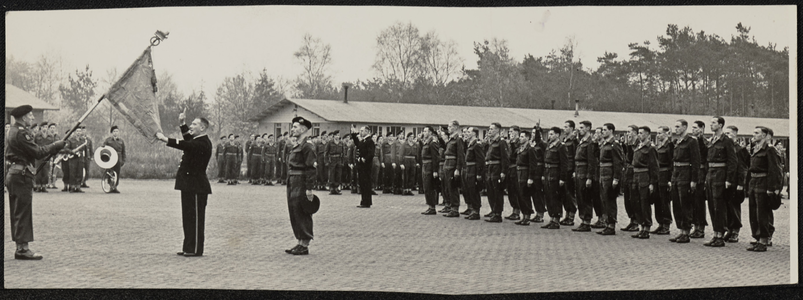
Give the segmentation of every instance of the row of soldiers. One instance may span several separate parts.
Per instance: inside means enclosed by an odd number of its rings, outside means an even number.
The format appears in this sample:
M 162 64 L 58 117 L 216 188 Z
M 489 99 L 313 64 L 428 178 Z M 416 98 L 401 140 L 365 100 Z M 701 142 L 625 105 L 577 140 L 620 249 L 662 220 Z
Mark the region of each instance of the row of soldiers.
M 691 134 L 686 120 L 678 120 L 673 127 L 660 126 L 655 133 L 647 126 L 629 125 L 622 141 L 614 136 L 615 126 L 609 122 L 595 129 L 589 121 L 566 121 L 563 128 L 553 127 L 547 131 L 546 139 L 541 138 L 542 130 L 537 126 L 530 132 L 512 125 L 505 140 L 501 135 L 501 126 L 498 122 L 491 125 L 484 140 L 478 140 L 478 128 L 461 128 L 456 120 L 435 132 L 432 127 L 425 127 L 421 153 L 423 188 L 429 208 L 421 214 L 434 215 L 439 193 L 443 194 L 445 208 L 440 211 L 446 217 L 457 217 L 463 214 L 470 220 L 480 220 L 480 189 L 486 188 L 491 212 L 485 215 L 487 222 L 502 222 L 503 196 L 505 189 L 514 213 L 503 218 L 517 220 L 516 225 L 545 222 L 544 216 L 547 212 L 551 220 L 541 228 L 559 229 L 561 225 L 573 226 L 577 215 L 582 223 L 572 231 L 587 232 L 600 227 L 599 235 L 615 235 L 618 210 L 616 198 L 624 193 L 625 210 L 629 219 L 622 231 L 634 231 L 633 238 L 649 239 L 650 234 L 669 235 L 673 216 L 679 233 L 669 241 L 679 243 L 689 243 L 691 238 L 704 238 L 706 225 L 706 202 L 715 235 L 704 246 L 721 247 L 727 242 L 737 243 L 741 226 L 741 205 L 748 196 L 753 241 L 749 251 L 766 251 L 774 232 L 771 202 L 779 198 L 783 183 L 783 152 L 775 148 L 772 142 L 773 131 L 765 127 L 755 127 L 751 141 L 738 138 L 738 127 L 725 125 L 724 117 L 713 117 L 709 127 L 713 133 L 709 139 L 704 136 L 705 123 L 697 120 L 691 124 Z M 468 209 L 459 213 L 461 194 Z M 657 227 L 653 231 L 653 209 Z
M 57 189 L 55 184 L 56 178 L 56 169 L 60 168 L 63 174 L 64 192 L 81 193 L 81 188 L 88 188 L 86 181 L 93 153 L 92 141 L 85 133 L 85 126 L 81 125 L 67 141 L 67 146 L 58 153 L 60 154 L 45 161 L 40 159 L 35 162 L 37 166 L 44 164 L 40 172 L 36 173 L 34 179 L 33 191 L 43 193 L 50 189 Z M 44 122 L 33 124 L 29 129 L 34 143 L 40 146 L 44 146 L 60 140 L 57 131 L 57 123 Z M 6 124 L 5 132 L 7 133 L 11 124 Z

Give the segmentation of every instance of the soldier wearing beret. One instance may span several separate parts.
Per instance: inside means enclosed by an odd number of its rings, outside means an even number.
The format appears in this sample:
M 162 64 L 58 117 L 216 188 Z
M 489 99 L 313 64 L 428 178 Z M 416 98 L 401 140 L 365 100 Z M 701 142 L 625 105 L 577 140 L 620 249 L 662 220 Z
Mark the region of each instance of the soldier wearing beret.
M 224 179 L 226 176 L 226 172 L 225 157 L 226 159 L 225 152 L 225 146 L 229 138 L 225 135 L 220 137 L 220 139 L 216 147 L 216 157 L 218 169 L 218 173 L 217 175 L 218 179 L 218 183 L 225 183 Z
M 49 161 L 41 160 L 37 160 L 36 165 L 44 164 L 45 165 L 39 169 L 42 170 L 35 175 L 34 189 L 35 192 L 47 192 L 46 187 L 48 181 L 50 170 Z M 39 146 L 43 146 L 48 145 L 54 142 L 52 138 L 48 133 L 48 122 L 44 122 L 39 125 L 38 130 L 35 134 L 35 143 Z
M 126 154 L 125 145 L 124 141 L 120 137 L 120 130 L 117 125 L 110 127 L 111 136 L 107 138 L 104 142 L 103 146 L 108 146 L 112 148 L 116 151 L 118 155 L 118 159 L 116 164 L 110 169 L 115 171 L 119 179 L 121 172 L 121 167 L 125 164 L 126 158 Z M 113 193 L 120 193 L 117 188 L 117 186 L 115 186 L 108 192 Z
M 293 248 L 286 250 L 286 253 L 297 255 L 309 255 L 308 245 L 313 238 L 313 224 L 312 215 L 305 212 L 302 207 L 302 201 L 313 201 L 314 196 L 313 191 L 315 183 L 316 171 L 315 164 L 317 160 L 315 146 L 308 140 L 312 126 L 311 122 L 302 117 L 297 117 L 292 120 L 291 136 L 297 140 L 292 143 L 292 147 L 287 158 L 288 173 L 287 190 L 287 198 L 291 225 L 298 244 Z
M 501 223 L 504 206 L 503 190 L 505 182 L 505 174 L 509 164 L 509 156 L 508 143 L 502 139 L 500 132 L 502 128 L 500 123 L 495 122 L 490 125 L 486 136 L 489 139 L 485 155 L 486 173 L 485 177 L 487 190 L 488 200 L 491 212 L 485 216 L 489 218 L 485 220 L 486 222 Z
M 771 143 L 772 130 L 766 127 L 759 126 L 754 129 L 752 141 L 754 145 L 750 152 L 751 156 L 748 175 L 749 221 L 753 238 L 756 239 L 747 250 L 753 252 L 765 252 L 768 246 L 772 246 L 771 239 L 775 229 L 773 225 L 774 217 L 769 204 L 770 197 L 779 197 L 783 184 L 783 174 L 779 152 Z
M 33 181 L 36 171 L 34 164 L 36 159 L 41 159 L 60 150 L 65 146 L 65 142 L 59 141 L 43 146 L 37 145 L 34 141 L 34 136 L 26 127 L 35 123 L 35 118 L 32 113 L 32 107 L 28 105 L 23 105 L 12 110 L 10 114 L 15 118 L 15 124 L 9 130 L 6 136 L 5 161 L 9 163 L 9 169 L 5 176 L 9 194 L 9 211 L 12 239 L 16 244 L 15 259 L 28 260 L 37 260 L 42 259 L 41 255 L 35 253 L 29 249 L 28 243 L 34 240 L 32 217 L 32 195 Z
M 324 163 L 328 172 L 328 179 L 330 194 L 333 195 L 341 195 L 340 188 L 342 173 L 342 169 L 345 151 L 343 145 L 340 140 L 339 130 L 331 132 L 331 139 L 324 147 Z
M 86 182 L 90 174 L 90 166 L 93 159 L 94 155 L 93 141 L 87 134 L 86 126 L 82 125 L 81 136 L 81 143 L 87 143 L 81 150 L 83 151 L 82 159 L 78 162 L 81 166 L 82 172 L 82 179 L 80 187 L 85 188 L 89 188 Z

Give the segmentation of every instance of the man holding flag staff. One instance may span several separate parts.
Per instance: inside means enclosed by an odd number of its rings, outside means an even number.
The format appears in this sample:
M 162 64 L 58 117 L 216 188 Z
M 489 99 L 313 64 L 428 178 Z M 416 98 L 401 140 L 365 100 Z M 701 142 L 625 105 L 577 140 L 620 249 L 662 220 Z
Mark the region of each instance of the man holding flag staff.
M 181 191 L 183 230 L 184 228 L 184 241 L 182 251 L 176 253 L 187 257 L 203 255 L 204 230 L 205 212 L 208 196 L 212 192 L 206 173 L 206 169 L 212 154 L 212 144 L 206 134 L 209 123 L 205 118 L 197 117 L 188 127 L 185 123 L 185 114 L 183 111 L 179 116 L 180 127 L 183 136 L 182 140 L 168 138 L 160 132 L 156 132 L 156 138 L 168 146 L 184 151 L 176 177 L 175 189 Z

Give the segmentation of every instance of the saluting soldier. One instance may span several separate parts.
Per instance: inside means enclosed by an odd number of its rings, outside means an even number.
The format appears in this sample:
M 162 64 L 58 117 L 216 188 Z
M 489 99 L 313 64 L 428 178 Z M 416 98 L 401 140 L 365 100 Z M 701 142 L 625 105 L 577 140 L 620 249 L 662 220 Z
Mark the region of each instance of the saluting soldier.
M 425 215 L 433 215 L 437 214 L 435 207 L 438 203 L 438 191 L 434 184 L 439 177 L 438 167 L 440 160 L 440 145 L 437 140 L 435 130 L 430 126 L 425 126 L 423 130 L 424 138 L 421 150 L 422 172 L 422 188 L 424 192 L 426 203 L 429 207 L 426 211 L 421 213 Z
M 563 131 L 561 137 L 561 141 L 566 149 L 568 155 L 567 160 L 568 174 L 571 176 L 575 171 L 575 167 L 574 159 L 578 143 L 578 133 L 575 129 L 575 122 L 571 120 L 564 121 Z M 560 225 L 574 226 L 574 219 L 578 209 L 578 201 L 576 196 L 575 183 L 573 180 L 567 180 L 561 192 L 563 207 L 566 213 L 565 219 L 561 220 Z
M 647 239 L 650 237 L 649 232 L 652 225 L 652 198 L 651 194 L 655 191 L 658 181 L 659 168 L 658 163 L 657 152 L 650 139 L 651 133 L 651 129 L 645 125 L 638 128 L 638 134 L 639 144 L 634 150 L 632 163 L 634 174 L 630 187 L 631 197 L 638 201 L 639 205 L 634 214 L 638 223 L 641 227 L 639 233 L 630 236 L 640 239 Z
M 745 140 L 738 140 L 738 127 L 731 125 L 725 128 L 724 132 L 734 143 L 734 148 L 737 158 L 737 168 L 736 183 L 732 184 L 730 188 L 725 190 L 725 201 L 727 205 L 726 226 L 727 230 L 723 238 L 726 242 L 733 243 L 738 242 L 739 231 L 742 226 L 741 217 L 741 206 L 745 198 L 745 187 L 748 185 L 747 176 L 750 160 L 750 154 L 745 148 Z
M 673 203 L 673 212 L 675 216 L 676 227 L 681 231 L 678 235 L 670 239 L 669 242 L 684 243 L 689 243 L 690 231 L 692 227 L 694 215 L 694 208 L 696 204 L 695 193 L 697 189 L 697 184 L 700 180 L 699 173 L 701 158 L 697 140 L 693 137 L 687 134 L 688 123 L 685 119 L 680 119 L 675 122 L 673 132 L 675 139 L 673 153 L 673 164 L 671 181 L 669 187 Z
M 620 229 L 623 231 L 639 231 L 638 221 L 636 215 L 639 209 L 638 197 L 633 195 L 630 188 L 633 178 L 633 168 L 632 164 L 633 160 L 633 151 L 638 145 L 638 127 L 635 125 L 627 125 L 628 130 L 625 137 L 625 142 L 623 146 L 625 167 L 622 185 L 625 208 L 627 214 L 630 221 L 627 226 Z
M 34 241 L 32 217 L 32 196 L 33 180 L 36 170 L 34 165 L 35 159 L 42 159 L 49 155 L 57 152 L 64 147 L 66 143 L 62 141 L 58 141 L 45 146 L 39 146 L 34 143 L 34 136 L 26 127 L 35 123 L 31 105 L 24 105 L 13 109 L 9 114 L 15 118 L 14 126 L 10 127 L 6 135 L 4 154 L 5 160 L 9 165 L 5 179 L 9 195 L 9 211 L 12 241 L 16 243 L 15 259 L 26 260 L 41 260 L 43 256 L 30 251 L 28 243 Z
M 659 167 L 657 191 L 657 198 L 654 192 L 655 205 L 654 208 L 656 221 L 659 225 L 655 230 L 649 233 L 660 235 L 666 235 L 670 234 L 670 227 L 672 220 L 671 207 L 670 209 L 671 200 L 669 186 L 671 181 L 674 145 L 669 137 L 670 131 L 669 126 L 659 126 L 657 133 L 657 143 L 656 150 L 658 157 L 658 163 Z
M 707 147 L 704 136 L 705 124 L 703 121 L 698 120 L 693 122 L 692 127 L 692 136 L 696 139 L 700 153 L 700 165 L 698 170 L 699 186 L 694 191 L 694 203 L 692 225 L 693 223 L 694 228 L 689 236 L 691 238 L 704 238 L 705 234 L 705 228 L 708 224 L 706 218 L 706 200 L 707 196 L 706 189 L 706 182 L 705 182 L 708 171 L 707 156 Z
M 770 197 L 778 197 L 783 186 L 783 173 L 779 153 L 772 144 L 771 137 L 771 129 L 761 126 L 754 128 L 752 141 L 756 144 L 752 147 L 748 177 L 749 183 L 748 193 L 749 199 L 749 214 L 752 237 L 757 240 L 746 250 L 754 252 L 765 252 L 768 246 L 772 246 L 771 239 L 775 229 L 773 225 L 773 213 L 769 203 Z
M 466 211 L 468 215 L 465 219 L 472 220 L 480 220 L 481 199 L 479 187 L 481 186 L 482 176 L 485 172 L 485 151 L 478 142 L 479 129 L 473 127 L 469 127 L 466 132 L 468 137 L 465 158 L 466 162 L 462 173 L 463 177 L 463 188 L 465 201 L 468 207 Z
M 599 169 L 600 197 L 603 202 L 604 212 L 607 217 L 606 224 L 606 228 L 596 234 L 605 235 L 615 235 L 615 227 L 617 220 L 618 209 L 616 200 L 619 194 L 617 190 L 624 170 L 623 151 L 622 147 L 614 136 L 615 126 L 611 123 L 604 123 L 601 131 L 603 140 L 599 152 Z
M 325 164 L 329 173 L 328 176 L 330 195 L 341 195 L 340 188 L 343 162 L 344 148 L 340 141 L 339 130 L 336 130 L 331 133 L 332 140 L 326 144 L 324 153 L 325 159 Z
M 536 223 L 544 223 L 544 215 L 547 210 L 544 193 L 544 186 L 542 178 L 544 175 L 544 153 L 546 146 L 542 138 L 540 124 L 533 127 L 531 134 L 531 139 L 529 143 L 532 150 L 532 159 L 536 164 L 533 176 L 533 183 L 530 187 L 530 196 L 532 199 L 535 215 L 530 221 Z
M 227 170 L 225 164 L 225 147 L 227 140 L 227 136 L 224 135 L 220 137 L 219 143 L 216 146 L 216 157 L 218 169 L 218 173 L 217 175 L 218 179 L 218 183 L 223 183 L 226 175 Z
M 360 208 L 369 208 L 372 204 L 372 194 L 374 196 L 372 179 L 371 175 L 375 160 L 376 146 L 371 135 L 371 131 L 368 126 L 364 126 L 358 131 L 356 126 L 352 125 L 350 137 L 355 145 L 354 157 L 355 167 L 357 170 L 357 178 L 358 178 L 361 197 Z
M 551 219 L 549 223 L 541 227 L 548 229 L 559 229 L 562 213 L 561 188 L 565 188 L 565 183 L 569 178 L 568 154 L 566 148 L 560 139 L 561 129 L 558 127 L 552 127 L 548 132 L 547 148 L 544 155 L 545 170 L 543 178 L 548 211 Z
M 577 232 L 591 232 L 591 222 L 593 215 L 593 195 L 598 194 L 597 169 L 599 166 L 597 144 L 592 137 L 592 122 L 585 120 L 580 122 L 577 132 L 581 137 L 576 146 L 575 152 L 568 152 L 573 156 L 574 166 L 574 171 L 572 174 L 576 191 L 576 197 L 581 223 L 582 224 L 576 228 L 571 229 Z M 567 217 L 568 220 L 573 222 L 573 218 Z
M 522 131 L 519 136 L 518 147 L 516 150 L 516 161 L 517 181 L 519 194 L 518 201 L 518 205 L 523 215 L 520 221 L 514 223 L 518 225 L 528 226 L 530 222 L 530 216 L 534 214 L 533 205 L 530 199 L 532 198 L 532 191 L 535 181 L 537 162 L 533 148 L 530 145 L 531 133 L 527 131 Z
M 489 205 L 491 208 L 491 212 L 485 216 L 491 218 L 484 220 L 487 222 L 502 223 L 502 215 L 504 207 L 503 190 L 505 182 L 506 171 L 509 165 L 509 156 L 508 143 L 501 139 L 500 131 L 502 127 L 500 123 L 494 122 L 489 127 L 487 135 L 488 139 L 488 146 L 485 157 L 487 169 L 485 178 L 487 182 L 486 185 Z
M 738 161 L 732 140 L 727 135 L 723 134 L 723 130 L 725 123 L 724 118 L 716 116 L 712 118 L 710 127 L 713 133 L 712 137 L 706 141 L 708 146 L 707 156 L 708 170 L 706 181 L 706 190 L 710 215 L 714 232 L 714 237 L 703 245 L 713 247 L 725 247 L 724 236 L 726 230 L 727 212 L 728 207 L 725 196 L 725 190 L 730 188 L 736 181 L 737 175 Z
M 507 133 L 509 148 L 509 163 L 507 173 L 506 188 L 509 202 L 513 210 L 512 214 L 505 217 L 505 219 L 512 220 L 520 220 L 521 209 L 519 204 L 521 196 L 521 191 L 519 188 L 516 165 L 517 157 L 517 152 L 519 145 L 520 128 L 514 124 L 508 131 Z

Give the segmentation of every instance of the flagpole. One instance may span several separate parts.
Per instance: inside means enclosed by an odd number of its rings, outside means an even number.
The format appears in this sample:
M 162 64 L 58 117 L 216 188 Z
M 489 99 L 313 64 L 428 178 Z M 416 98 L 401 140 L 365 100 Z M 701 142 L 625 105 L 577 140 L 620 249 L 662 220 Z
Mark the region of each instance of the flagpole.
M 81 116 L 77 122 L 65 136 L 61 141 L 66 141 L 74 132 L 88 116 L 91 112 L 95 110 L 106 96 L 106 94 L 102 95 L 90 109 Z M 52 158 L 53 154 L 50 154 L 45 158 L 39 166 L 37 166 L 36 173 L 39 173 L 48 160 Z

